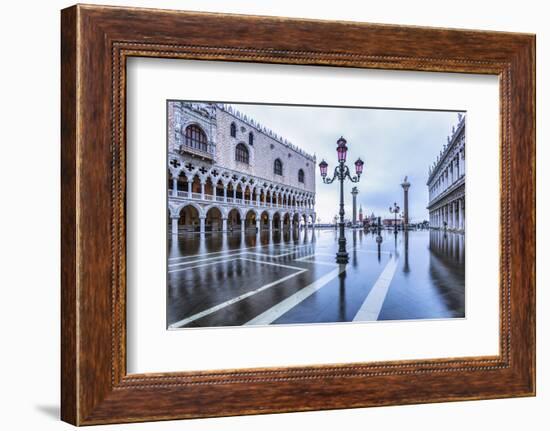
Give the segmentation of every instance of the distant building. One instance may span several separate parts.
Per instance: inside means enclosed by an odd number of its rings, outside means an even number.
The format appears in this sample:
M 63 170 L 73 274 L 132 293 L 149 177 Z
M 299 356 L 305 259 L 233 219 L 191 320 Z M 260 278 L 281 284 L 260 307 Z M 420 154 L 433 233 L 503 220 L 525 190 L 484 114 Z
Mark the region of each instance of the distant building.
M 395 227 L 393 226 L 401 227 L 403 224 L 403 219 L 401 218 L 393 219 L 395 218 L 387 218 L 382 220 L 382 225 L 385 227 Z
M 436 160 L 429 170 L 427 184 L 429 192 L 429 202 L 427 207 L 429 211 L 429 220 L 430 228 L 437 229 L 447 229 L 459 232 L 464 232 L 465 226 L 465 173 L 466 169 L 465 162 L 465 116 L 459 114 L 458 126 L 453 128 L 452 133 Z
M 171 100 L 168 104 L 168 202 L 173 234 L 183 231 L 204 231 L 285 230 L 297 227 L 301 224 L 306 226 L 315 224 L 315 156 L 309 154 L 235 109 L 229 105 L 208 103 L 191 103 Z

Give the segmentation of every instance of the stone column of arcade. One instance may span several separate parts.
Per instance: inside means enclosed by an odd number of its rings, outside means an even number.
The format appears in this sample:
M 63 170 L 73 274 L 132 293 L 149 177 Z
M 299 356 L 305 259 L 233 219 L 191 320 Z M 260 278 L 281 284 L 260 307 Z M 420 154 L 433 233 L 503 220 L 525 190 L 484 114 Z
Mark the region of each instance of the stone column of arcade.
M 227 232 L 227 217 L 222 217 L 222 232 Z
M 202 215 L 204 216 L 199 216 L 200 226 L 200 234 L 203 235 L 205 234 L 205 222 L 206 216 Z
M 177 237 L 178 233 L 178 228 L 179 216 L 171 216 L 171 232 L 173 237 Z
M 178 177 L 176 176 L 174 176 L 172 180 L 173 182 L 173 191 L 172 195 L 173 197 L 177 197 L 178 195 Z

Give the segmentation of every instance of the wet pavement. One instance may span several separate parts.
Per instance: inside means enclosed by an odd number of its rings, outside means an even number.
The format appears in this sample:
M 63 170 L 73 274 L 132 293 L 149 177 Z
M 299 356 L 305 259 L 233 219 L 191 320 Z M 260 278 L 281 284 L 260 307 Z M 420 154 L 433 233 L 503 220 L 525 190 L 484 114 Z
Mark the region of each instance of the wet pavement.
M 167 323 L 169 329 L 196 327 L 344 322 L 384 320 L 465 318 L 464 239 L 463 234 L 434 231 L 399 232 L 396 237 L 391 231 L 382 231 L 383 241 L 378 248 L 375 234 L 357 230 L 346 230 L 347 246 L 351 261 L 346 265 L 336 265 L 337 235 L 335 229 L 318 229 L 297 233 L 263 232 L 259 235 L 252 233 L 246 235 L 213 233 L 180 235 L 176 241 L 169 238 L 168 262 Z

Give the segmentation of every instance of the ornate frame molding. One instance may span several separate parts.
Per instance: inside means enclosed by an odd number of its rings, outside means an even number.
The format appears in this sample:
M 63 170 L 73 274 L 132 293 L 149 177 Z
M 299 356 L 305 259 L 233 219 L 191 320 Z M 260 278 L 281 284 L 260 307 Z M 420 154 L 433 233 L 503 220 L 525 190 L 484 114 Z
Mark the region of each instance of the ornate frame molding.
M 80 5 L 62 10 L 62 419 L 77 425 L 228 415 L 310 410 L 533 395 L 535 384 L 535 248 L 534 35 L 361 24 Z M 125 275 L 126 119 L 126 60 L 131 56 L 388 69 L 492 74 L 500 76 L 501 132 L 501 202 L 500 355 L 493 357 L 475 357 L 236 370 L 126 375 Z M 529 216 L 520 221 L 510 218 L 518 207 Z M 271 30 L 260 34 L 252 30 L 260 25 Z M 209 33 L 201 30 L 205 25 L 216 30 Z M 285 34 L 283 38 L 272 38 L 269 34 Z

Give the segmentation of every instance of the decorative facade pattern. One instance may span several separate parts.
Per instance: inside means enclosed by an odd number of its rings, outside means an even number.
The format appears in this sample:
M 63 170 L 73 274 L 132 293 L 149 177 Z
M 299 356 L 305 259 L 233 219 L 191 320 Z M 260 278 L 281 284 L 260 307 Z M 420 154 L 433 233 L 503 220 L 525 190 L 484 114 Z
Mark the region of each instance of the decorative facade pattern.
M 458 127 L 453 127 L 451 136 L 447 138 L 447 142 L 434 163 L 429 169 L 427 185 L 429 192 L 429 202 L 428 207 L 430 218 L 430 228 L 437 229 L 446 229 L 463 233 L 465 229 L 465 174 L 466 170 L 465 157 L 465 116 L 458 114 Z
M 315 158 L 256 122 L 227 105 L 219 104 L 170 101 L 168 105 L 168 203 L 172 235 L 184 231 L 194 231 L 202 233 L 209 231 L 282 230 L 309 226 L 313 227 L 315 222 Z

